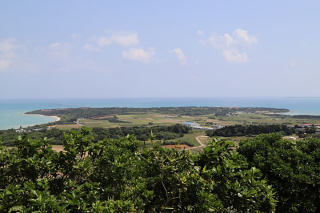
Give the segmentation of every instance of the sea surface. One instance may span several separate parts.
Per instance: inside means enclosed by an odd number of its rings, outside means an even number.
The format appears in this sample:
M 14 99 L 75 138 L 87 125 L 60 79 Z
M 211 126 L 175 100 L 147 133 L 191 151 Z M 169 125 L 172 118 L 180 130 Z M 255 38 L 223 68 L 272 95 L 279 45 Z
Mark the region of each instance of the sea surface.
M 62 99 L 22 100 L 0 100 L 0 129 L 16 128 L 55 121 L 55 118 L 51 117 L 35 115 L 29 115 L 23 114 L 26 112 L 39 109 L 68 108 L 73 107 L 167 107 L 190 106 L 212 106 L 235 107 L 261 107 L 284 108 L 289 109 L 291 114 L 299 114 L 320 115 L 320 97 L 312 98 L 302 98 L 296 97 L 298 98 L 132 98 L 110 99 Z

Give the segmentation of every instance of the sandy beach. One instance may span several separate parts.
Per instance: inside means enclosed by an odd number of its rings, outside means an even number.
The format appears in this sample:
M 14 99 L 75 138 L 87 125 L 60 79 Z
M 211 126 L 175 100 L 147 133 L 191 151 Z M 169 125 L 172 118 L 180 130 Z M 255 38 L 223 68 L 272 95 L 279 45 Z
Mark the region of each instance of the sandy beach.
M 23 113 L 23 115 L 34 116 L 50 117 L 54 118 L 55 120 L 56 121 L 45 122 L 48 124 L 54 122 L 60 121 L 61 119 L 60 117 L 56 116 L 49 116 L 38 114 L 29 114 Z M 29 125 L 20 125 L 24 128 L 29 127 L 37 125 L 38 124 L 33 124 Z M 15 129 L 17 129 L 20 127 L 15 127 Z
M 61 118 L 57 116 L 50 116 L 48 117 L 52 117 L 56 119 L 55 122 L 56 120 L 56 122 L 61 120 Z
M 62 119 L 60 117 L 56 116 L 50 116 L 38 114 L 27 114 L 23 113 L 26 115 L 33 115 L 45 117 L 51 117 L 55 119 L 55 121 L 48 122 L 48 123 L 60 121 Z

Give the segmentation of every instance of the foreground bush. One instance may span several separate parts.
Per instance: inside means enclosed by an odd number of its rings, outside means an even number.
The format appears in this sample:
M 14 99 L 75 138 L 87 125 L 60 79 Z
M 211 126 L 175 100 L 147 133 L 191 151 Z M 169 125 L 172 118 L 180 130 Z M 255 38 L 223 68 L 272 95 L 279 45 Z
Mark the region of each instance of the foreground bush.
M 141 149 L 133 136 L 117 139 L 107 139 L 94 143 L 90 132 L 87 128 L 65 135 L 64 146 L 66 151 L 60 152 L 54 152 L 46 139 L 40 140 L 31 140 L 27 138 L 20 138 L 16 143 L 16 148 L 9 149 L 0 145 L 0 212 L 143 212 L 274 212 L 276 203 L 272 187 L 267 183 L 257 166 L 247 162 L 246 157 L 237 153 L 232 142 L 214 141 L 199 154 L 195 155 L 185 152 L 164 149 L 156 145 L 148 149 Z
M 246 157 L 250 166 L 255 167 L 261 170 L 264 176 L 276 191 L 277 207 L 277 212 L 320 212 L 320 206 L 320 140 L 311 138 L 297 141 L 284 140 L 280 134 L 270 134 L 268 135 L 261 135 L 255 138 L 244 141 L 240 144 L 239 153 Z

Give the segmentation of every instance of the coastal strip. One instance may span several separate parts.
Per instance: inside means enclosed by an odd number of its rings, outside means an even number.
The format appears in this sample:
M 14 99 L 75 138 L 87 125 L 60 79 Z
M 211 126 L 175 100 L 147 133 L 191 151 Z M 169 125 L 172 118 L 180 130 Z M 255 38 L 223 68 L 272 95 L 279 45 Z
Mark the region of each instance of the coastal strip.
M 27 128 L 32 127 L 38 125 L 48 125 L 52 123 L 60 121 L 62 119 L 58 116 L 54 115 L 47 115 L 35 114 L 31 114 L 24 112 L 20 112 L 13 115 L 21 117 L 21 118 L 15 120 L 8 125 L 5 125 L 1 126 L 0 124 L 0 131 L 5 130 L 12 129 L 16 129 Z M 27 116 L 30 118 L 26 119 L 25 119 L 21 116 Z M 40 116 L 47 119 L 44 120 L 42 119 L 39 120 L 39 119 Z M 31 116 L 35 118 L 35 119 L 31 118 L 30 119 Z M 37 121 L 36 119 L 35 121 L 36 117 L 38 117 Z
M 46 117 L 46 118 L 50 117 L 56 119 L 53 121 L 46 122 L 35 124 L 27 125 L 23 125 L 24 128 L 31 127 L 36 125 L 45 124 L 49 124 L 51 123 L 60 121 L 62 119 L 58 116 L 54 115 L 49 115 L 35 114 L 31 114 L 27 112 L 23 113 L 23 114 L 28 116 L 32 115 L 30 116 L 37 116 Z
M 55 119 L 55 121 L 47 122 L 48 123 L 60 121 L 62 119 L 58 116 L 55 116 L 51 115 L 53 116 L 38 114 L 34 114 L 24 113 L 24 115 L 32 115 L 46 117 L 51 117 Z

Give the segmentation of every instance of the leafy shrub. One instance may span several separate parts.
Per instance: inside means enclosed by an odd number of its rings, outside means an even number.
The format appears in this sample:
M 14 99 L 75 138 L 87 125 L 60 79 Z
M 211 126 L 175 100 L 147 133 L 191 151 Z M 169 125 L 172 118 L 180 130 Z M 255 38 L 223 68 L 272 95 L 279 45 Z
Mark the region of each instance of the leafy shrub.
M 0 145 L 0 212 L 134 212 L 243 212 L 254 211 L 273 212 L 276 203 L 271 186 L 267 183 L 259 169 L 250 166 L 245 157 L 237 153 L 232 142 L 220 141 L 214 141 L 198 155 L 194 155 L 188 152 L 165 149 L 156 145 L 151 148 L 145 149 L 138 146 L 138 141 L 132 136 L 123 137 L 118 139 L 106 139 L 95 142 L 93 137 L 88 129 L 84 128 L 79 131 L 73 131 L 65 135 L 63 142 L 65 151 L 59 152 L 53 151 L 47 139 L 35 140 L 24 137 L 19 138 L 16 142 L 16 147 L 11 149 Z

